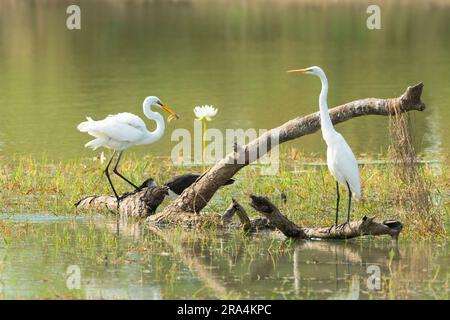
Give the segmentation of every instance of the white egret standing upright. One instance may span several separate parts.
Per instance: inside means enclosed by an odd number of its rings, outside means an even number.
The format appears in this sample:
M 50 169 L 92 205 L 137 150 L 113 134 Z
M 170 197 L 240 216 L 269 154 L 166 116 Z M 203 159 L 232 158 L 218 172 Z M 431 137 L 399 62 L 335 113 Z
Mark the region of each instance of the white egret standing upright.
M 355 157 L 351 149 L 341 134 L 338 133 L 334 128 L 330 118 L 327 103 L 328 84 L 326 76 L 323 70 L 320 67 L 314 66 L 309 68 L 287 71 L 290 73 L 299 73 L 315 75 L 319 77 L 321 81 L 322 87 L 319 98 L 319 105 L 322 136 L 327 145 L 327 166 L 336 181 L 337 202 L 336 205 L 336 227 L 338 223 L 339 203 L 340 199 L 339 188 L 339 183 L 347 187 L 349 194 L 347 217 L 347 224 L 350 220 L 350 216 L 352 193 L 358 200 L 361 192 L 360 180 L 357 162 Z
M 147 118 L 156 122 L 156 130 L 149 132 L 147 129 L 144 121 L 136 115 L 129 113 L 121 113 L 114 115 L 110 115 L 103 120 L 95 121 L 88 116 L 86 121 L 81 123 L 76 127 L 80 132 L 85 132 L 96 138 L 85 144 L 85 147 L 89 147 L 95 150 L 99 147 L 104 147 L 115 150 L 108 162 L 104 172 L 119 204 L 120 199 L 112 183 L 109 173 L 109 168 L 117 151 L 119 151 L 117 161 L 114 167 L 113 172 L 138 190 L 136 185 L 120 173 L 117 168 L 122 156 L 124 150 L 132 146 L 138 145 L 151 144 L 158 140 L 163 136 L 165 128 L 164 118 L 159 113 L 152 110 L 152 106 L 158 107 L 166 111 L 170 114 L 167 120 L 169 122 L 173 119 L 179 117 L 176 113 L 166 105 L 162 103 L 160 99 L 154 96 L 148 96 L 143 103 L 143 113 Z

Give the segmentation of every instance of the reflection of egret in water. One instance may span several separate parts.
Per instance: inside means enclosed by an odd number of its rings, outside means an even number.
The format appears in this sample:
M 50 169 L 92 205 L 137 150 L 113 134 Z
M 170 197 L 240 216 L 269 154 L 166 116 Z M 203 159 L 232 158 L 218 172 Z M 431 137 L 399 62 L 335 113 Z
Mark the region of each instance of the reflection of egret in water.
M 300 288 L 301 274 L 299 270 L 299 249 L 297 246 L 294 250 L 293 261 L 293 267 L 294 283 L 295 293 L 298 295 L 300 295 Z
M 358 241 L 345 243 L 333 241 L 303 241 L 295 244 L 293 255 L 293 288 L 296 295 L 301 297 L 312 289 L 305 286 L 315 282 L 315 291 L 324 294 L 330 299 L 359 299 L 361 293 L 360 286 L 369 275 L 367 273 L 367 266 L 374 264 L 381 266 L 384 275 L 389 275 L 391 271 L 389 267 L 390 262 L 399 260 L 400 254 L 394 242 L 386 247 L 380 248 L 372 248 L 368 242 L 369 248 Z M 314 264 L 313 269 L 308 265 Z M 300 284 L 301 280 L 304 287 L 302 288 Z
M 0 132 L 0 153 L 3 149 L 3 140 L 4 142 L 3 134 L 4 133 Z
M 161 290 L 159 286 L 152 286 L 148 285 L 144 286 L 130 282 L 126 288 L 116 286 L 115 281 L 101 282 L 94 278 L 92 279 L 83 279 L 83 289 L 85 293 L 84 299 L 103 299 L 114 300 L 118 299 L 147 300 L 162 300 Z M 121 277 L 122 281 L 123 277 Z
M 351 276 L 351 281 L 347 291 L 342 292 L 340 291 L 335 295 L 329 298 L 330 299 L 343 300 L 359 300 L 360 294 L 360 276 L 357 274 L 355 274 Z

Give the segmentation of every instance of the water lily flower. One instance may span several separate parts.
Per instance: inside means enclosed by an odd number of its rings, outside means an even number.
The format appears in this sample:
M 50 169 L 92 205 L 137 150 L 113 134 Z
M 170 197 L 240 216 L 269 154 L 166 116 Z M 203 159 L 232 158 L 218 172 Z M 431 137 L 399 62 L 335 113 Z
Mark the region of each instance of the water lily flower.
M 218 110 L 219 109 L 215 108 L 211 105 L 205 105 L 203 106 L 196 106 L 194 109 L 194 113 L 197 118 L 197 120 L 201 120 L 199 121 L 206 119 L 207 121 L 211 121 L 213 117 L 217 114 Z
M 207 121 L 211 121 L 214 116 L 216 116 L 218 109 L 213 107 L 212 105 L 206 105 L 202 106 L 196 106 L 193 111 L 198 121 L 202 121 L 202 129 L 203 133 L 202 138 L 202 147 L 203 145 L 202 154 L 203 162 L 205 161 L 206 143 L 206 125 Z

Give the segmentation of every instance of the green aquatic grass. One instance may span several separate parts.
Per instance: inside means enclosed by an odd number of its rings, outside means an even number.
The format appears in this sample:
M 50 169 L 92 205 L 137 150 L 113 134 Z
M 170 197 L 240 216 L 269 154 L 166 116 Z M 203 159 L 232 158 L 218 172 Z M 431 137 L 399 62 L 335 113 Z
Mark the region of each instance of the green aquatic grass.
M 88 195 L 112 194 L 103 172 L 104 165 L 96 158 L 87 158 L 55 162 L 44 157 L 37 159 L 25 157 L 0 158 L 0 211 L 8 213 L 35 213 L 42 212 L 60 215 L 79 214 L 74 207 L 74 203 L 82 197 Z M 267 195 L 289 218 L 301 225 L 315 226 L 328 225 L 334 223 L 335 191 L 335 182 L 324 164 L 324 159 L 298 154 L 298 152 L 289 151 L 283 153 L 278 175 L 261 175 L 259 166 L 250 166 L 240 171 L 235 177 L 236 184 L 221 189 L 216 195 L 204 211 L 222 213 L 228 205 L 233 197 L 242 203 L 251 215 L 255 213 L 248 207 L 248 194 Z M 382 219 L 399 219 L 406 225 L 403 234 L 410 237 L 434 237 L 445 236 L 449 212 L 449 172 L 447 163 L 433 163 L 421 165 L 420 170 L 425 180 L 432 186 L 431 193 L 434 205 L 430 213 L 434 217 L 432 225 L 425 220 L 407 212 L 395 203 L 396 193 L 401 192 L 401 184 L 395 177 L 392 164 L 371 158 L 362 160 L 360 171 L 363 189 L 361 201 L 353 203 L 352 218 L 357 219 L 365 215 L 378 217 Z M 139 159 L 129 153 L 121 164 L 121 171 L 138 184 L 148 177 L 152 177 L 159 183 L 166 181 L 174 175 L 189 172 L 201 172 L 201 167 L 174 167 L 170 159 L 147 156 Z M 347 191 L 342 189 L 340 222 L 345 221 L 347 204 Z M 130 191 L 129 186 L 119 179 L 113 178 L 119 192 Z M 287 193 L 287 205 L 281 202 L 281 192 Z M 168 204 L 167 199 L 160 208 Z

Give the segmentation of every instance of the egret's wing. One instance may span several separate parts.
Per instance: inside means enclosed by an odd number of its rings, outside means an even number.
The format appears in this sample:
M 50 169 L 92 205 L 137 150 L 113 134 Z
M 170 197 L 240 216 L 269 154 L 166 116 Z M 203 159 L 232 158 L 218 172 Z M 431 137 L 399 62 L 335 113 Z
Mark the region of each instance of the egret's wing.
M 89 133 L 95 136 L 98 136 L 118 141 L 131 142 L 139 141 L 145 135 L 146 129 L 145 123 L 138 117 L 132 114 L 128 113 L 119 113 L 121 114 L 113 115 L 109 116 L 103 120 L 96 121 L 89 130 Z
M 120 113 L 115 115 L 111 115 L 106 118 L 105 120 L 109 119 L 122 123 L 127 124 L 140 130 L 146 130 L 146 126 L 144 121 L 139 117 L 135 115 L 130 113 L 124 112 L 125 113 Z
M 339 146 L 335 149 L 339 151 L 337 151 L 335 161 L 339 172 L 349 184 L 352 191 L 358 199 L 359 198 L 361 191 L 359 171 L 357 161 L 351 149 L 343 137 L 339 142 Z

